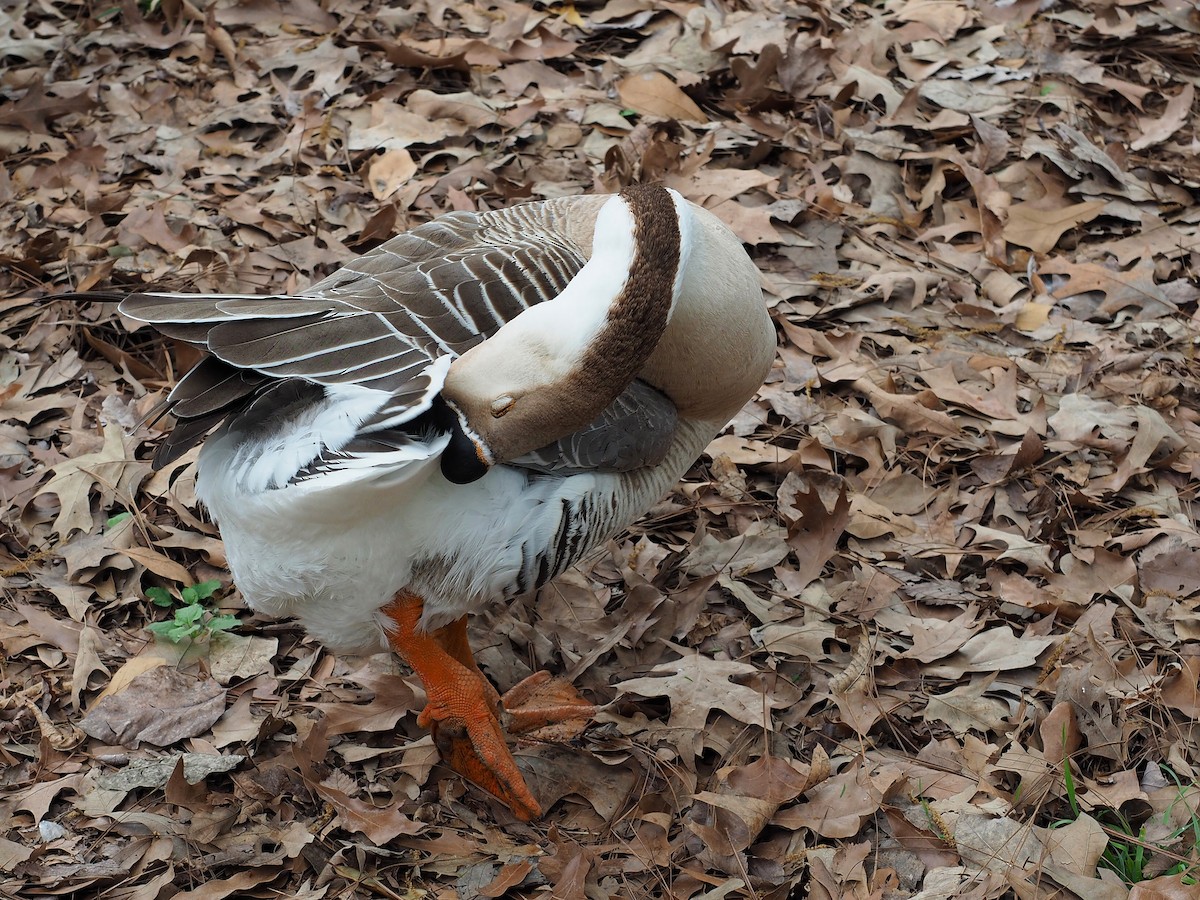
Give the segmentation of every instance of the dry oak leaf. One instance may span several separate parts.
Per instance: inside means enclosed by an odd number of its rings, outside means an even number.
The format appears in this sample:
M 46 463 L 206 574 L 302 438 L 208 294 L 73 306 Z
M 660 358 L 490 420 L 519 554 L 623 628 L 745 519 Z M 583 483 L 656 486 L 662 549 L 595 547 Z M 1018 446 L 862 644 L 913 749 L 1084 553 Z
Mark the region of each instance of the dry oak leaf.
M 548 743 L 525 748 L 517 757 L 518 765 L 543 807 L 548 809 L 564 797 L 573 794 L 585 798 L 605 822 L 612 822 L 628 806 L 639 784 L 641 776 L 635 767 L 623 764 L 609 765 L 600 759 L 560 745 Z
M 850 838 L 857 834 L 865 820 L 878 812 L 885 793 L 900 776 L 899 771 L 873 773 L 861 766 L 854 766 L 806 790 L 806 800 L 777 814 L 771 822 L 780 827 L 790 829 L 807 828 L 826 838 Z
M 75 112 L 84 112 L 96 105 L 95 90 L 90 88 L 66 96 L 52 96 L 47 94 L 45 85 L 39 82 L 32 85 L 17 102 L 0 107 L 0 125 L 13 125 L 24 129 L 33 134 L 48 134 L 48 120 Z M 52 87 L 56 90 L 62 89 L 60 85 Z
M 226 685 L 237 679 L 247 679 L 257 675 L 271 672 L 272 662 L 278 650 L 278 639 L 252 635 L 243 635 L 226 632 L 213 633 L 210 640 L 208 662 L 213 677 L 221 684 Z
M 78 725 L 85 733 L 104 742 L 134 748 L 143 742 L 159 746 L 167 746 L 185 738 L 203 734 L 221 717 L 225 707 L 225 690 L 211 678 L 200 679 L 184 674 L 169 666 L 158 666 L 132 680 L 125 689 L 105 697 L 95 704 Z
M 1138 565 L 1138 585 L 1143 593 L 1163 593 L 1179 599 L 1200 594 L 1200 546 L 1177 545 L 1169 549 L 1147 558 L 1149 551 L 1144 551 Z
M 1054 248 L 1064 233 L 1097 217 L 1107 204 L 1106 201 L 1087 201 L 1055 209 L 1040 208 L 1028 203 L 1021 203 L 1011 206 L 1008 211 L 1008 219 L 1004 227 L 1003 236 L 1010 243 L 1031 249 L 1038 253 L 1047 253 Z
M 789 550 L 782 527 L 769 522 L 752 523 L 743 533 L 724 541 L 707 532 L 689 554 L 684 565 L 685 571 L 696 578 L 727 571 L 740 575 L 766 570 L 780 563 L 787 555 Z
M 687 826 L 704 844 L 698 856 L 710 867 L 736 875 L 745 862 L 737 856 L 754 843 L 783 803 L 793 800 L 815 781 L 809 767 L 765 754 L 750 765 L 724 768 L 715 773 L 713 790 L 700 791 L 694 796 L 697 803 L 690 811 Z
M 965 863 L 990 871 L 1002 872 L 1011 868 L 1029 871 L 1035 862 L 1045 857 L 1046 849 L 1040 837 L 1045 831 L 1032 825 L 1020 823 L 1008 818 L 970 812 L 965 809 L 958 815 L 953 827 L 953 835 Z
M 1134 885 L 1128 896 L 1128 900 L 1195 900 L 1197 890 L 1195 885 L 1184 884 L 1183 875 L 1170 875 L 1154 878 Z
M 32 854 L 33 850 L 15 842 L 0 837 L 0 872 L 10 872 L 19 864 L 27 861 Z
M 647 72 L 629 76 L 618 83 L 617 92 L 623 104 L 641 114 L 670 119 L 706 123 L 709 119 L 698 106 L 667 76 L 658 72 Z
M 1001 700 L 983 696 L 994 676 L 981 678 L 942 694 L 930 696 L 922 717 L 927 721 L 938 720 L 949 726 L 956 736 L 962 737 L 972 730 L 985 734 L 1000 730 L 1009 711 L 1008 704 Z
M 448 119 L 431 120 L 428 116 L 406 109 L 403 105 L 387 100 L 380 100 L 368 106 L 346 111 L 345 118 L 348 123 L 347 147 L 351 150 L 401 149 L 417 143 L 438 144 L 450 135 L 461 135 L 467 129 L 459 122 Z
M 1108 842 L 1108 837 L 1097 821 L 1085 812 L 1073 821 L 1061 827 L 1049 829 L 1045 832 L 1045 839 L 1052 861 L 1066 871 L 1082 876 L 1094 875 L 1098 862 Z
M 769 710 L 779 705 L 778 701 L 758 689 L 729 682 L 731 677 L 755 674 L 759 670 L 754 665 L 728 660 L 712 659 L 692 650 L 678 660 L 661 664 L 652 669 L 650 676 L 627 680 L 615 686 L 621 694 L 635 693 L 645 697 L 665 696 L 670 699 L 671 711 L 668 727 L 695 731 L 695 747 L 699 750 L 709 714 L 713 709 L 719 709 L 741 722 L 771 729 Z
M 1200 645 L 1190 644 L 1183 649 L 1180 658 L 1181 668 L 1162 685 L 1162 701 L 1168 706 L 1193 719 L 1200 718 Z
M 1030 541 L 1019 535 L 980 525 L 969 523 L 963 527 L 971 529 L 975 533 L 967 548 L 974 551 L 989 544 L 1000 544 L 1005 548 L 993 558 L 998 560 L 1011 559 L 1025 566 L 1030 572 L 1048 575 L 1054 573 L 1050 557 L 1051 547 Z
M 393 803 L 379 806 L 351 797 L 339 787 L 336 779 L 321 778 L 317 769 L 317 762 L 323 759 L 329 748 L 327 720 L 323 719 L 313 727 L 304 741 L 296 745 L 293 752 L 301 776 L 308 788 L 324 799 L 337 813 L 339 824 L 348 830 L 361 832 L 380 847 L 402 834 L 411 835 L 419 833 L 425 828 L 425 824 L 414 821 L 401 813 L 398 805 Z
M 431 120 L 450 119 L 464 124 L 471 128 L 476 128 L 497 123 L 501 110 L 512 105 L 505 103 L 494 103 L 470 92 L 439 94 L 421 88 L 409 95 L 406 104 L 408 111 Z
M 400 834 L 411 835 L 421 832 L 425 827 L 424 823 L 417 822 L 402 814 L 397 805 L 387 804 L 377 807 L 365 801 L 351 797 L 332 783 L 323 782 L 310 786 L 337 812 L 339 824 L 348 830 L 361 832 L 379 846 L 384 846 Z
M 394 148 L 387 151 L 372 161 L 367 181 L 370 189 L 377 200 L 386 200 L 403 187 L 418 171 L 418 166 L 409 151 L 403 148 Z
M 913 646 L 901 654 L 899 658 L 912 659 L 927 663 L 946 657 L 960 649 L 982 626 L 975 609 L 971 607 L 949 622 L 932 617 L 921 618 L 909 617 L 896 626 L 909 633 L 913 640 Z
M 52 493 L 58 497 L 60 508 L 53 525 L 54 531 L 64 537 L 74 530 L 90 531 L 93 523 L 89 493 L 94 483 L 100 486 L 102 498 L 101 507 L 111 506 L 117 496 L 126 497 L 131 495 L 143 476 L 149 472 L 149 465 L 135 461 L 132 452 L 126 445 L 126 437 L 120 425 L 111 421 L 104 424 L 104 443 L 100 450 L 64 461 L 54 467 L 54 476 L 33 498 Z
M 1055 642 L 1058 638 L 1023 635 L 1019 640 L 1009 626 L 1000 626 L 983 632 L 970 639 L 960 650 L 939 664 L 927 666 L 923 673 L 928 677 L 943 677 L 957 680 L 966 672 L 995 672 L 1032 667 L 1036 664 L 1038 655 L 1047 647 Z
M 1189 120 L 1195 96 L 1195 86 L 1186 82 L 1179 93 L 1170 98 L 1161 117 L 1156 119 L 1148 117 L 1138 119 L 1143 134 L 1131 143 L 1130 148 L 1137 151 L 1162 142 L 1174 135 Z
M 780 243 L 782 239 L 780 233 L 773 227 L 771 212 L 767 206 L 750 206 L 736 200 L 728 200 L 709 207 L 710 211 L 724 222 L 745 243 L 756 245 L 763 243 Z

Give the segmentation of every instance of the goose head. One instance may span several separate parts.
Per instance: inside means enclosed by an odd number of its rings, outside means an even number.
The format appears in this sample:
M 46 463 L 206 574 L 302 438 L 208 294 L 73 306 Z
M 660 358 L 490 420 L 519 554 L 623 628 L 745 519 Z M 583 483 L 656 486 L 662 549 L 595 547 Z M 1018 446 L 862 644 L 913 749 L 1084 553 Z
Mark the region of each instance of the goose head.
M 635 186 L 609 199 L 597 214 L 591 253 L 587 263 L 557 297 L 523 311 L 488 339 L 465 352 L 451 365 L 441 396 L 456 416 L 457 427 L 441 463 L 443 471 L 451 481 L 466 482 L 482 476 L 491 466 L 515 459 L 580 429 L 592 422 L 637 375 L 661 339 L 679 295 L 690 232 L 690 209 L 679 193 L 655 186 Z

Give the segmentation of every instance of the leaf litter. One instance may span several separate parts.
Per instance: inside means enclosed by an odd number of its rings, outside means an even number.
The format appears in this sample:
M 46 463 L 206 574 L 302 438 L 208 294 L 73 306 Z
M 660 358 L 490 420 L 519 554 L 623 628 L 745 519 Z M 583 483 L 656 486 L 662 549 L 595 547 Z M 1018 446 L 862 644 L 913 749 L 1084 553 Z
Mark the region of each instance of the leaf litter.
M 1169 0 L 1031 2 L 654 4 L 630 0 L 570 4 L 302 2 L 15 3 L 0 11 L 0 485 L 4 502 L 0 618 L 0 895 L 125 898 L 368 897 L 1138 898 L 1194 896 L 1200 808 L 1200 550 L 1195 491 L 1200 479 L 1200 289 L 1197 285 L 1196 15 Z M 779 357 L 768 382 L 682 482 L 633 528 L 535 597 L 480 614 L 471 625 L 482 667 L 502 689 L 546 666 L 605 708 L 586 732 L 563 743 L 522 743 L 516 756 L 549 813 L 525 826 L 446 771 L 416 722 L 420 685 L 390 657 L 333 658 L 294 625 L 248 614 L 233 585 L 220 591 L 211 615 L 238 615 L 237 629 L 176 647 L 146 631 L 166 614 L 147 595 L 227 578 L 221 541 L 194 500 L 194 453 L 155 474 L 144 461 L 159 426 L 136 427 L 195 356 L 117 317 L 113 303 L 55 301 L 65 289 L 296 291 L 389 236 L 441 213 L 619 187 L 637 178 L 662 181 L 717 212 L 750 247 L 780 333 Z M 1101 856 L 1127 835 L 1149 852 L 1142 883 L 1131 887 Z

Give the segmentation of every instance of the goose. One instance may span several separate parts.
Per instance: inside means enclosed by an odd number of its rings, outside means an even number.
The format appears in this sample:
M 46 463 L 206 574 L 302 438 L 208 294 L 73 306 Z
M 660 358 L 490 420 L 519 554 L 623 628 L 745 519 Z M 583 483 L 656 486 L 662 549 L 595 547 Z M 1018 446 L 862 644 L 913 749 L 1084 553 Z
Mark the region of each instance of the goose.
M 221 531 L 232 575 L 250 609 L 273 616 L 291 616 L 334 653 L 373 653 L 390 648 L 413 670 L 428 697 L 417 723 L 431 731 L 444 762 L 527 821 L 542 815 L 507 746 L 506 736 L 596 711 L 576 694 L 560 703 L 531 702 L 548 675 L 540 671 L 501 696 L 480 671 L 467 640 L 467 614 L 542 586 L 641 515 L 673 485 L 762 384 L 775 356 L 776 337 L 762 297 L 758 272 L 737 237 L 714 215 L 662 186 L 637 185 L 613 195 L 583 195 L 530 202 L 494 211 L 449 213 L 398 235 L 296 295 L 136 293 L 122 299 L 119 312 L 207 354 L 172 388 L 163 404 L 176 423 L 156 449 L 152 465 L 161 469 L 199 442 L 195 493 Z

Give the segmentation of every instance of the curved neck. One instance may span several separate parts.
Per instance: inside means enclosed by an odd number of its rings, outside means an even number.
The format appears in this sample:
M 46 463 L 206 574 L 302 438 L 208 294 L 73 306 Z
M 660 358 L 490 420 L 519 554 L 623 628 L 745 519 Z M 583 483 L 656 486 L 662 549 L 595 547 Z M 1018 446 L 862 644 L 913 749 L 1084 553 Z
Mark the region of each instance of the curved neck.
M 658 343 L 669 321 L 677 297 L 686 250 L 681 229 L 681 216 L 671 193 L 659 186 L 637 185 L 625 189 L 619 195 L 627 206 L 631 224 L 631 246 L 621 248 L 626 259 L 610 261 L 598 221 L 594 254 L 589 264 L 597 267 L 619 265 L 628 273 L 618 291 L 609 297 L 595 296 L 589 299 L 598 306 L 603 305 L 603 319 L 598 328 L 582 348 L 568 378 L 609 396 L 600 409 L 613 399 L 634 378 Z
M 507 461 L 573 433 L 591 423 L 640 372 L 664 335 L 681 288 L 691 234 L 692 213 L 684 198 L 660 186 L 634 186 L 606 202 L 596 217 L 590 259 L 557 297 L 527 309 L 452 364 L 442 394 L 458 412 L 464 427 L 485 450 L 478 456 L 488 464 Z

